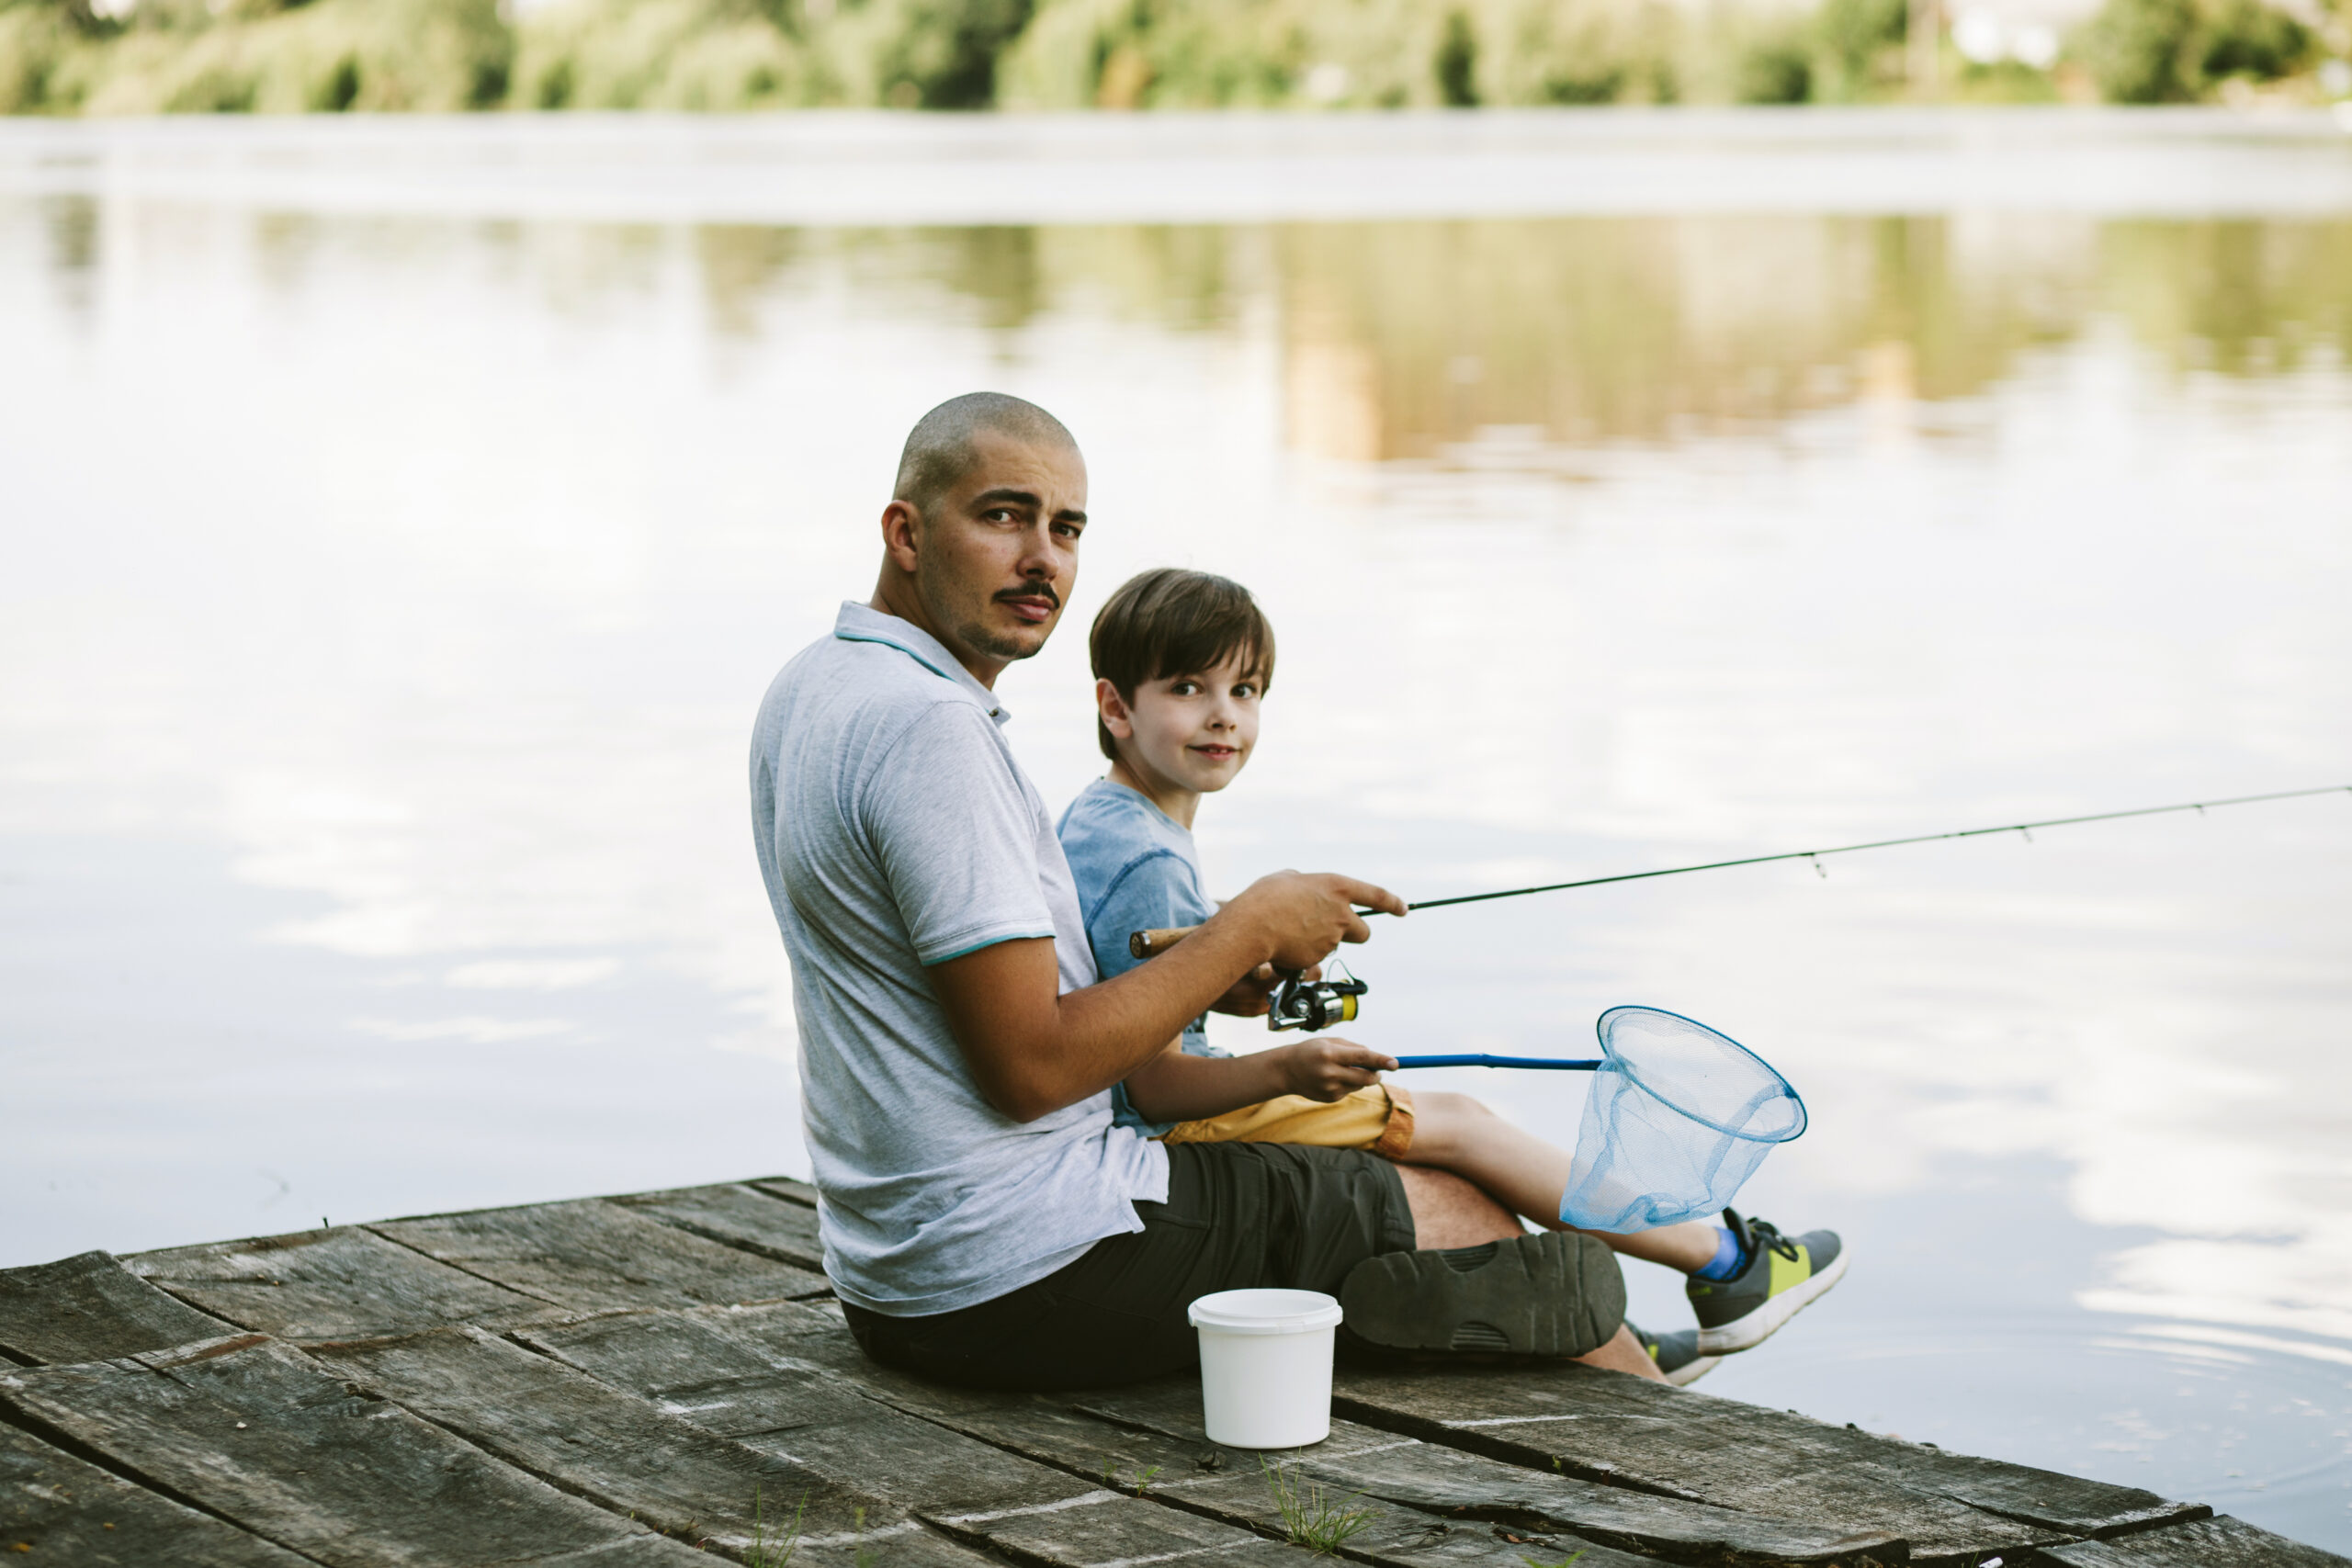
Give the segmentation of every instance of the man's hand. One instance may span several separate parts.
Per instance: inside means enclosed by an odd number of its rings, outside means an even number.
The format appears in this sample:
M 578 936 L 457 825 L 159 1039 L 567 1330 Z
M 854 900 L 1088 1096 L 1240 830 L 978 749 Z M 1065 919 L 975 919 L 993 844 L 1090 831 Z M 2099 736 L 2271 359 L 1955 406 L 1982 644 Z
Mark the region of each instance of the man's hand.
M 1304 874 L 1286 870 L 1259 879 L 1220 909 L 1220 917 L 1234 916 L 1250 921 L 1271 946 L 1270 962 L 1279 968 L 1301 970 L 1320 963 L 1342 942 L 1363 942 L 1371 931 L 1355 910 L 1357 904 L 1401 917 L 1408 912 L 1405 901 L 1386 889 L 1336 874 Z
M 1278 1065 L 1285 1091 L 1329 1104 L 1378 1081 L 1378 1073 L 1396 1068 L 1395 1058 L 1344 1039 L 1333 1037 L 1305 1041 L 1260 1055 L 1282 1058 Z
M 1256 882 L 1176 947 L 1115 979 L 1062 995 L 1052 938 L 1010 939 L 930 966 L 927 975 L 983 1099 L 1012 1120 L 1025 1123 L 1100 1091 L 1157 1057 L 1203 1008 L 1226 998 L 1264 964 L 1300 971 L 1318 963 L 1341 941 L 1363 941 L 1370 933 L 1352 904 L 1403 914 L 1403 901 L 1383 888 L 1340 875 L 1282 873 Z

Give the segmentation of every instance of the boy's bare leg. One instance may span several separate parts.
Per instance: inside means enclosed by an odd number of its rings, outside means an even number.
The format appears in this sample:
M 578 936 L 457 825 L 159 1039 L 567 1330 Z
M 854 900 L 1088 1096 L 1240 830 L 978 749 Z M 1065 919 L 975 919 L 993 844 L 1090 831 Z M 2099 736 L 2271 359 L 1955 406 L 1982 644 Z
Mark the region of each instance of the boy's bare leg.
M 1527 1234 L 1518 1218 L 1488 1193 L 1456 1173 L 1400 1163 L 1397 1169 L 1415 1224 L 1417 1245 L 1425 1249 L 1448 1249 L 1516 1238 Z M 1662 1382 L 1662 1374 L 1630 1330 L 1621 1324 L 1613 1337 L 1593 1351 L 1573 1359 L 1581 1363 Z M 1419 1139 L 1420 1097 L 1416 1096 L 1416 1143 Z
M 1406 1168 L 1425 1167 L 1456 1174 L 1547 1229 L 1571 1229 L 1556 1218 L 1570 1170 L 1570 1155 L 1498 1117 L 1477 1098 L 1454 1093 L 1418 1092 L 1413 1095 L 1414 1124 L 1412 1144 L 1400 1157 Z M 1709 1264 L 1716 1255 L 1718 1229 L 1702 1222 L 1689 1222 L 1637 1233 L 1589 1232 L 1620 1253 L 1690 1273 Z

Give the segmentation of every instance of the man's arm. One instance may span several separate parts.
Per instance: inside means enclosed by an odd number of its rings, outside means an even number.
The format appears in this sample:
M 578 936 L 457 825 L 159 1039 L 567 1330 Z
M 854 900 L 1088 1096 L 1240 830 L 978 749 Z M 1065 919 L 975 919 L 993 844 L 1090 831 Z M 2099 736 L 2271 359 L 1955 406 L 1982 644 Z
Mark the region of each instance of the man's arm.
M 1156 1123 L 1212 1118 L 1284 1095 L 1298 1095 L 1329 1103 L 1378 1081 L 1378 1073 L 1396 1067 L 1392 1057 L 1341 1038 L 1306 1040 L 1236 1057 L 1192 1056 L 1171 1044 L 1125 1079 L 1128 1098 L 1138 1115 Z
M 1178 948 L 1111 981 L 1061 996 L 1053 940 L 1035 938 L 1004 941 L 932 966 L 927 972 L 983 1098 L 1014 1121 L 1027 1122 L 1105 1089 L 1156 1056 L 1194 1018 L 1264 963 L 1299 970 L 1319 962 L 1342 941 L 1361 942 L 1370 936 L 1355 904 L 1403 915 L 1403 900 L 1385 889 L 1341 876 L 1284 872 L 1263 878 L 1229 902 Z

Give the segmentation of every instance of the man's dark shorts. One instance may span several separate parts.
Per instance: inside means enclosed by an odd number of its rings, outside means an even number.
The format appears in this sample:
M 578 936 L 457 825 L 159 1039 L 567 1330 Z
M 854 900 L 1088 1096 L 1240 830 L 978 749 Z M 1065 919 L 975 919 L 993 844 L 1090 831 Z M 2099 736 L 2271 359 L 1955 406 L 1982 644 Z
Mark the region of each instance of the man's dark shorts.
M 843 1303 L 849 1327 L 867 1354 L 879 1362 L 935 1380 L 975 1386 L 1043 1390 L 1121 1384 L 1190 1368 L 1197 1363 L 1197 1339 L 1185 1311 L 1197 1297 L 1222 1290 L 1261 1287 L 1304 1289 L 1333 1294 L 1355 1265 L 1375 1255 L 1414 1249 L 1415 1229 L 1400 1179 L 1391 1162 L 1361 1150 L 1266 1144 L 1199 1144 L 1170 1145 L 1169 1201 L 1134 1205 L 1144 1230 L 1106 1239 L 1057 1272 L 1004 1296 L 952 1313 L 915 1318 L 890 1317 Z

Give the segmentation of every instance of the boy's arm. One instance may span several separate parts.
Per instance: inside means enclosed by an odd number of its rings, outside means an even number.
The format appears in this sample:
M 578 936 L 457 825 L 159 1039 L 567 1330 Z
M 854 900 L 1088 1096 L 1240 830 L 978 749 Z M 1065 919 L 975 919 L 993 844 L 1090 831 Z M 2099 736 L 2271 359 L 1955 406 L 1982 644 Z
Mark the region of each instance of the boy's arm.
M 1017 1122 L 1026 1122 L 1105 1089 L 1159 1055 L 1184 1023 L 1263 963 L 1298 969 L 1325 959 L 1342 942 L 1363 942 L 1371 931 L 1354 908 L 1362 905 L 1401 916 L 1406 907 L 1393 892 L 1341 876 L 1283 872 L 1261 879 L 1230 902 L 1176 950 L 1107 982 L 1060 994 L 1054 938 L 1009 939 L 933 964 L 926 973 L 984 1100 Z
M 1210 1118 L 1291 1093 L 1329 1103 L 1377 1081 L 1378 1072 L 1395 1068 L 1394 1058 L 1348 1041 L 1334 1038 L 1301 1042 L 1238 1057 L 1186 1056 L 1176 1043 L 1133 1072 L 1125 1081 L 1128 1097 L 1137 1114 L 1155 1123 Z

